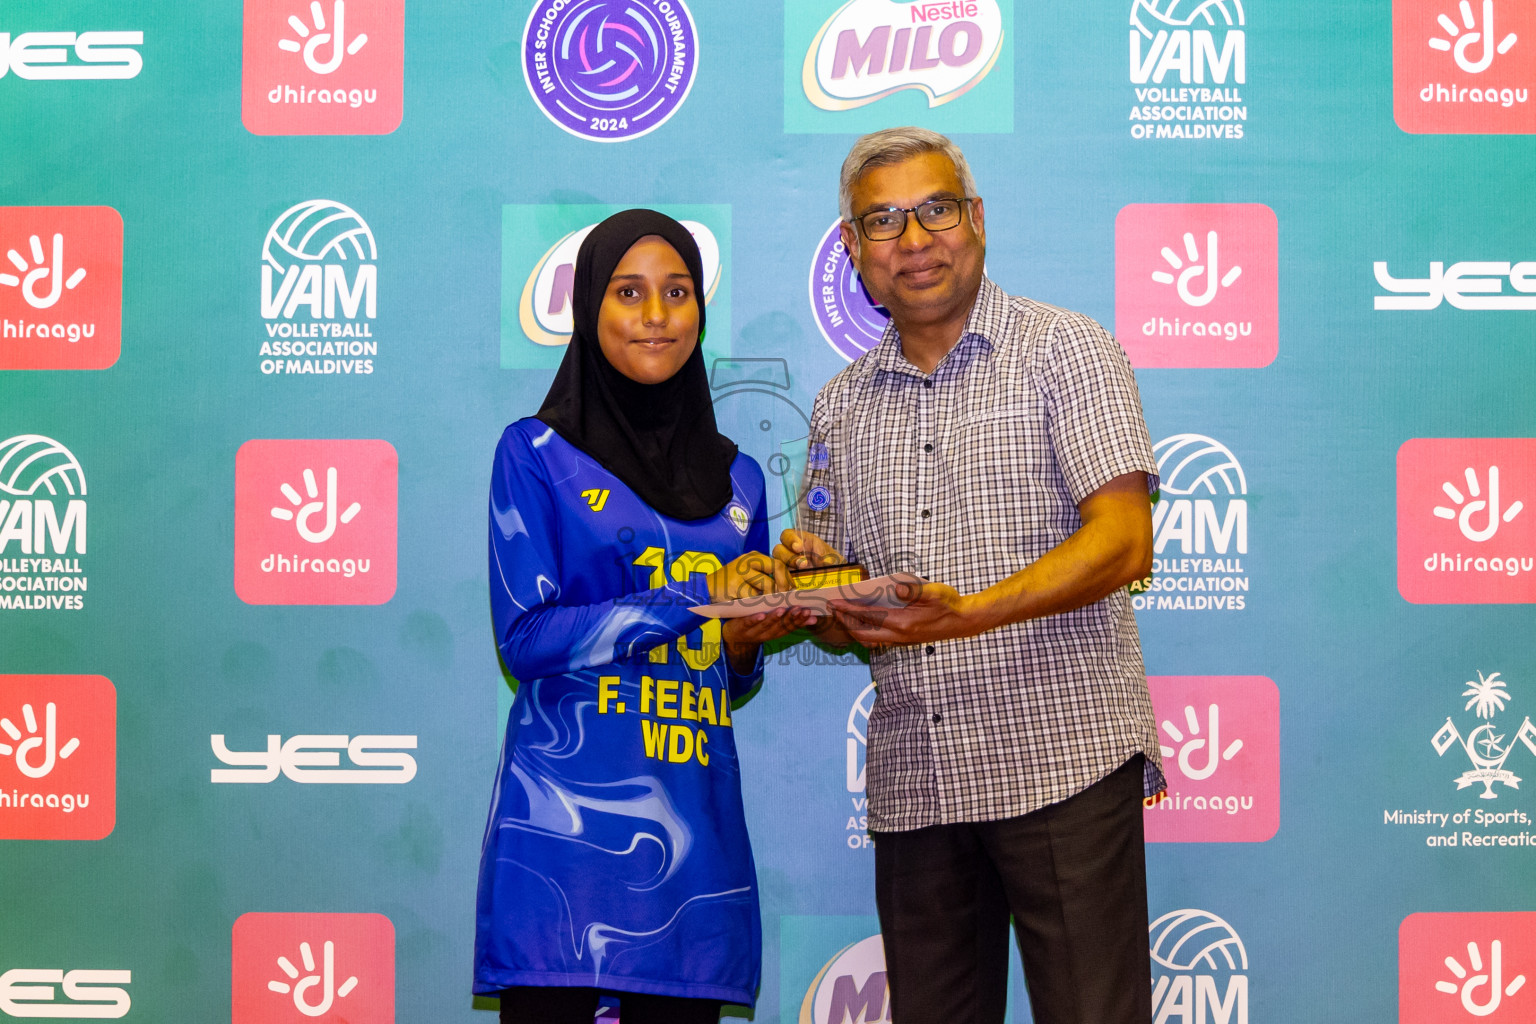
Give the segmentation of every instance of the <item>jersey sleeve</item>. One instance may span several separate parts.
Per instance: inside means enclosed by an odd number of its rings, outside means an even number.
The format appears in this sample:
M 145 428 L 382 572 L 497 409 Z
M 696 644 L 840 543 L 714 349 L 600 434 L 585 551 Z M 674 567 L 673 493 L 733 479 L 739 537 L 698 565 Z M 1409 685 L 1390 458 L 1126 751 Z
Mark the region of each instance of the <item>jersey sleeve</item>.
M 559 526 L 563 510 L 548 483 L 542 462 L 527 436 L 513 425 L 503 435 L 495 454 L 489 500 L 489 570 L 491 605 L 498 648 L 510 671 L 519 679 L 541 678 L 598 666 L 643 653 L 700 626 L 706 620 L 687 609 L 709 601 L 708 586 L 703 576 L 590 604 L 562 604 L 564 574 L 580 569 L 563 561 Z
M 755 486 L 756 498 L 752 505 L 751 521 L 745 541 L 744 552 L 759 552 L 772 555 L 772 544 L 767 519 L 765 482 L 761 469 L 753 459 L 744 455 L 740 462 L 749 468 L 748 483 Z M 760 645 L 753 666 L 747 674 L 735 672 L 728 657 L 722 657 L 726 670 L 727 685 L 733 703 L 747 697 L 762 681 L 764 660 L 763 649 Z

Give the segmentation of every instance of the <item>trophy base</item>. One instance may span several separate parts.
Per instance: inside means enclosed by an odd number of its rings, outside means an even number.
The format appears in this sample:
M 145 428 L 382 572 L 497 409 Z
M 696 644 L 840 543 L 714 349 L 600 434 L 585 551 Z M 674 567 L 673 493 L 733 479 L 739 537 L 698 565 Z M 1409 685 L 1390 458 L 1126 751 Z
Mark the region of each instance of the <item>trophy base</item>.
M 864 581 L 869 577 L 863 566 L 857 563 L 842 563 L 834 565 L 812 567 L 790 571 L 791 580 L 797 590 L 810 590 L 831 587 L 843 586 Z

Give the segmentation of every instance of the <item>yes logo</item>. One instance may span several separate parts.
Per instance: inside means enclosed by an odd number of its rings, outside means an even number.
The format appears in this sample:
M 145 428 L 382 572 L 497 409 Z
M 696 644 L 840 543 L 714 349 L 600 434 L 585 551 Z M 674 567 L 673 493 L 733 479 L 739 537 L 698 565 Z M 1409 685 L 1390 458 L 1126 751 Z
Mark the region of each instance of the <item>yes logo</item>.
M 405 784 L 415 777 L 417 766 L 414 758 L 402 751 L 417 749 L 417 736 L 411 735 L 295 735 L 284 742 L 279 734 L 268 734 L 266 749 L 261 751 L 230 751 L 223 734 L 213 734 L 210 739 L 214 755 L 223 763 L 234 767 L 211 770 L 211 783 L 263 784 L 274 781 L 280 773 L 295 782 L 303 784 Z M 340 751 L 345 751 L 353 768 L 340 768 Z
M 1536 994 L 1527 987 L 1528 978 L 1536 973 L 1536 913 L 1522 912 L 1454 913 L 1414 913 L 1405 918 L 1399 929 L 1399 1024 L 1441 1024 L 1485 1018 L 1506 1024 L 1536 1022 Z
M 1536 515 L 1526 508 L 1527 500 L 1536 500 L 1536 439 L 1505 439 L 1413 439 L 1400 446 L 1397 459 L 1398 492 L 1398 588 L 1405 599 L 1415 603 L 1536 603 Z
M 1122 208 L 1116 219 L 1116 334 L 1135 367 L 1264 367 L 1274 361 L 1278 351 L 1278 226 L 1273 210 L 1262 204 L 1133 204 Z
M 234 574 L 236 593 L 250 604 L 382 604 L 393 596 L 396 585 L 397 452 L 389 443 L 377 440 L 251 440 L 241 447 L 236 456 Z
M 121 345 L 123 223 L 117 211 L 109 207 L 0 207 L 0 369 L 103 369 L 117 362 Z
M 232 1024 L 394 1024 L 395 938 L 392 922 L 380 914 L 313 913 L 246 913 L 235 922 L 232 934 Z
M 396 130 L 403 116 L 404 0 L 245 0 L 242 119 L 248 130 L 257 135 L 383 134 Z
M 0 32 L 0 79 L 12 70 L 20 80 L 121 80 L 136 78 L 143 69 L 143 59 L 137 48 L 144 43 L 143 33 L 139 31 L 44 31 L 18 33 L 13 40 L 10 32 Z
M 116 736 L 116 693 L 111 681 L 99 676 L 44 676 L 0 675 L 0 839 L 102 839 L 112 831 L 115 823 Z
M 1536 109 L 1529 100 L 1536 67 L 1536 8 L 1520 0 L 1393 0 L 1394 112 L 1398 127 L 1411 133 L 1536 133 Z
M 117 1019 L 126 1016 L 131 1008 L 131 998 L 125 986 L 133 981 L 130 970 L 102 970 L 80 969 L 70 970 L 13 968 L 0 975 L 0 1013 L 17 1018 Z
M 1166 794 L 1146 800 L 1146 838 L 1154 842 L 1262 842 L 1274 837 L 1279 825 L 1279 704 L 1276 684 L 1262 676 L 1200 677 L 1148 677 L 1168 784 Z

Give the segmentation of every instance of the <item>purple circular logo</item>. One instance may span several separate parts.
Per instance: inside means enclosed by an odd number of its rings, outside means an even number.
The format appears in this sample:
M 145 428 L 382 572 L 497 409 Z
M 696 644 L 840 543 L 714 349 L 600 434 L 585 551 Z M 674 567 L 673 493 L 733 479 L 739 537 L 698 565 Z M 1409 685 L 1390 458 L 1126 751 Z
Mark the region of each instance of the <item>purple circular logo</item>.
M 697 34 L 691 15 L 683 0 L 540 0 L 534 6 L 524 31 L 524 77 L 531 94 L 547 117 L 569 133 L 592 141 L 615 142 L 642 136 L 660 126 L 681 106 L 691 89 L 697 66 Z
M 853 266 L 840 237 L 840 221 L 835 221 L 818 245 L 809 278 L 809 292 L 813 315 L 819 329 L 830 345 L 847 360 L 852 361 L 879 344 L 889 319 L 888 312 L 872 300 Z

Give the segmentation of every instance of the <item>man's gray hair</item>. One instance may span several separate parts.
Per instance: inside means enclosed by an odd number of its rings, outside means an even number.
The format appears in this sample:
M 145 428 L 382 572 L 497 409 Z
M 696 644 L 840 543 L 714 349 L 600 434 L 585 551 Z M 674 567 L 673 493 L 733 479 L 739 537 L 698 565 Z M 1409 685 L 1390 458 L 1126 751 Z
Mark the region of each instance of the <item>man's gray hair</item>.
M 852 188 L 861 175 L 871 168 L 896 164 L 923 153 L 932 152 L 942 153 L 953 163 L 966 196 L 977 195 L 974 179 L 965 157 L 957 145 L 944 135 L 924 128 L 908 126 L 888 129 L 864 135 L 856 141 L 842 165 L 839 190 L 839 207 L 842 220 L 853 221 Z

